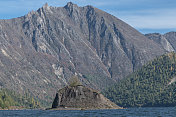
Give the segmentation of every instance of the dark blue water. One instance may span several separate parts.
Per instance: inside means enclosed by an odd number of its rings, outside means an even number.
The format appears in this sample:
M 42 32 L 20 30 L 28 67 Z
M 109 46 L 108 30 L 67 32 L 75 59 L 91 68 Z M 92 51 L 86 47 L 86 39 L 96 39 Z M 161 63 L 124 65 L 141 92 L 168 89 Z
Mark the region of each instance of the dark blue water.
M 71 111 L 65 110 L 45 110 L 47 111 L 41 110 L 14 110 L 10 111 L 8 110 L 4 110 L 0 111 L 0 117 L 49 117 L 47 116 L 56 117 L 176 117 L 176 107 L 170 107 L 158 108 L 154 107 L 156 108 L 134 108 L 115 110 L 95 110 L 87 111 L 89 110 L 84 111 L 72 110 Z

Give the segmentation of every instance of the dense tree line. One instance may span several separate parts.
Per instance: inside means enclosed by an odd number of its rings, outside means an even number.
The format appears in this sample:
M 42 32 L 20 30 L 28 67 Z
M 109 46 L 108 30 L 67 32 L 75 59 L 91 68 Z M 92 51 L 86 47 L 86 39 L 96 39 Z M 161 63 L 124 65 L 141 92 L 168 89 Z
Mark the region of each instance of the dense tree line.
M 23 96 L 18 94 L 13 91 L 6 89 L 0 89 L 0 108 L 4 109 L 8 109 L 12 107 L 28 108 L 36 108 L 40 107 L 40 105 L 38 101 L 34 100 L 34 98 L 33 98 L 28 94 L 27 93 Z
M 139 70 L 126 77 L 126 78 L 122 80 L 118 83 L 104 90 L 104 95 L 111 100 L 120 106 L 125 107 L 131 107 L 146 106 L 144 107 L 151 106 L 176 106 L 176 82 L 175 84 L 176 78 L 176 54 L 172 52 L 172 53 L 167 54 L 157 58 L 153 61 L 150 62 Z

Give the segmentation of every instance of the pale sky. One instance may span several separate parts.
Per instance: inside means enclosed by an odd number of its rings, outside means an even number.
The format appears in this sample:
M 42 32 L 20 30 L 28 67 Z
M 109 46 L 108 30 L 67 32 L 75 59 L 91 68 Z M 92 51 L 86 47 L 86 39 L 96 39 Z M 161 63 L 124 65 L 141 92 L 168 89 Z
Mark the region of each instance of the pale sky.
M 36 10 L 41 7 L 47 2 L 50 6 L 54 6 L 61 7 L 65 6 L 70 1 L 78 5 L 78 6 L 82 6 L 91 5 L 109 13 L 115 16 L 124 21 L 141 32 L 142 33 L 153 33 L 151 32 L 165 33 L 171 31 L 176 31 L 176 0 L 0 0 L 0 19 L 8 19 L 22 16 L 33 10 Z

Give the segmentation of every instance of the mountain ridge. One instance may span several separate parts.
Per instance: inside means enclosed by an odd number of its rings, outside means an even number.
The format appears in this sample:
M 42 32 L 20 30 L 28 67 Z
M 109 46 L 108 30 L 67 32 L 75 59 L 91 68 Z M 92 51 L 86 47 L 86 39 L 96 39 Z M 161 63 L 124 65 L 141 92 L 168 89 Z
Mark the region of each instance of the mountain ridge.
M 169 52 L 175 51 L 176 49 L 175 45 L 176 43 L 175 39 L 176 41 L 176 32 L 172 31 L 173 32 L 169 32 L 164 34 L 157 33 L 153 33 L 145 34 L 146 37 L 152 40 L 157 43 L 164 49 Z

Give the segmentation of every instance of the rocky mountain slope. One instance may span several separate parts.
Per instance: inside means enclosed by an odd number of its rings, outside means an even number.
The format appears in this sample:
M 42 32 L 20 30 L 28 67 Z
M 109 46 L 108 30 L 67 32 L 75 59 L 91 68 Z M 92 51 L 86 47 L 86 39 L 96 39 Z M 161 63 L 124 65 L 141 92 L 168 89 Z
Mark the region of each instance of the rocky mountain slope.
M 74 87 L 68 86 L 64 88 L 59 90 L 57 93 L 52 105 L 52 108 L 71 108 L 91 109 L 122 109 L 122 108 L 118 106 L 114 103 L 109 100 L 110 99 L 105 98 L 102 94 L 95 90 L 86 87 L 81 85 L 76 85 L 78 86 L 72 86 Z
M 150 39 L 159 44 L 160 44 L 161 47 L 167 51 L 172 52 L 172 51 L 176 51 L 176 32 L 169 32 L 163 35 L 158 33 L 154 33 L 146 34 L 145 36 Z
M 158 43 L 154 43 L 153 41 L 148 39 L 143 35 L 130 26 L 119 19 L 109 14 L 91 6 L 79 7 L 73 3 L 69 3 L 63 7 L 51 7 L 46 4 L 41 8 L 36 11 L 33 11 L 24 16 L 12 19 L 4 20 L 0 20 L 0 87 L 12 89 L 21 93 L 29 92 L 40 99 L 51 100 L 54 95 L 55 90 L 62 87 L 67 84 L 69 78 L 75 74 L 79 76 L 83 84 L 99 89 L 101 89 L 107 86 L 111 83 L 120 79 L 139 68 L 150 60 L 166 52 Z

